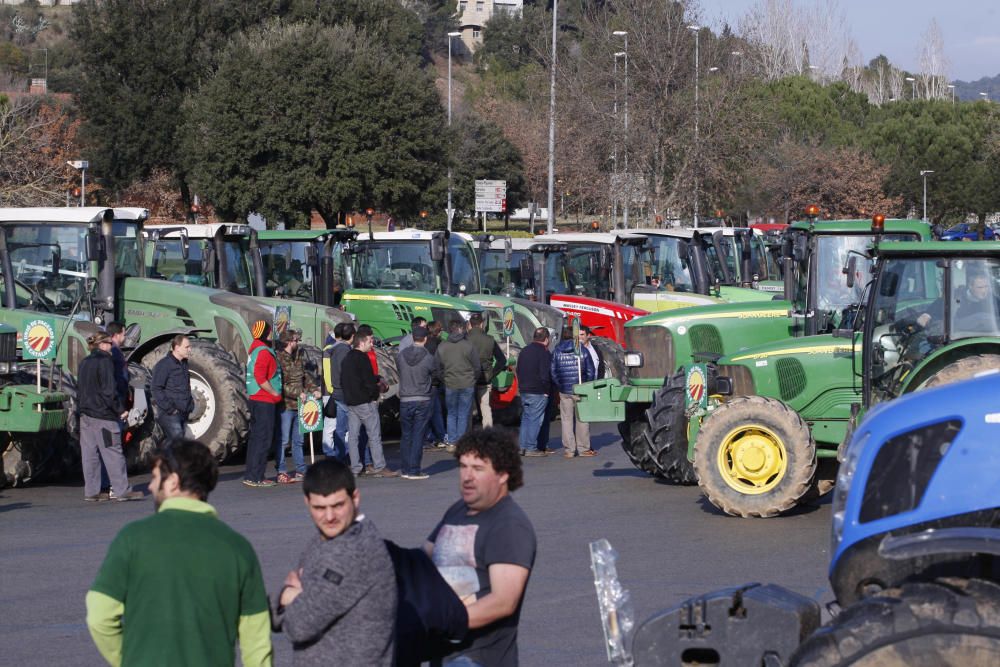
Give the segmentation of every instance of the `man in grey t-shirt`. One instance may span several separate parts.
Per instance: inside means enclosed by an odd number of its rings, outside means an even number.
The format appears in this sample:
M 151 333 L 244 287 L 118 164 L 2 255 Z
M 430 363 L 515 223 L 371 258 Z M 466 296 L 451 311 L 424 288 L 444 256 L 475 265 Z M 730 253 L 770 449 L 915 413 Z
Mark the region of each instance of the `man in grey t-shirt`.
M 509 494 L 524 484 L 518 447 L 510 432 L 501 428 L 489 428 L 465 434 L 456 444 L 455 456 L 459 463 L 461 499 L 450 507 L 429 537 L 425 547 L 440 572 L 467 606 L 470 634 L 442 664 L 479 665 L 483 667 L 513 667 L 518 664 L 517 629 L 525 591 L 536 554 L 536 536 L 530 520 Z

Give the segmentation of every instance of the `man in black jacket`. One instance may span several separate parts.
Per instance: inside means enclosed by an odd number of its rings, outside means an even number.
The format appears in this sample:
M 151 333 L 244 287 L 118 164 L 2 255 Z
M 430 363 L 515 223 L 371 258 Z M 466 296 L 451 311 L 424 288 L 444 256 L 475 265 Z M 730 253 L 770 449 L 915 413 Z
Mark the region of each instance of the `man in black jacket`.
M 549 401 L 549 396 L 553 390 L 550 371 L 551 355 L 548 349 L 549 333 L 545 327 L 538 327 L 533 334 L 533 342 L 521 351 L 517 359 L 516 373 L 523 412 L 519 434 L 519 445 L 523 456 L 546 456 L 549 450 L 537 448 L 538 436 Z
M 85 486 L 85 500 L 94 502 L 102 499 L 100 494 L 101 476 L 100 468 L 102 460 L 108 472 L 111 484 L 110 499 L 122 501 L 137 500 L 143 497 L 142 493 L 131 489 L 128 480 L 124 453 L 122 448 L 120 420 L 126 419 L 127 413 L 117 390 L 114 365 L 111 355 L 112 340 L 105 332 L 98 332 L 87 339 L 91 353 L 81 361 L 78 371 L 78 397 L 80 417 L 80 441 L 82 464 Z
M 373 370 L 368 354 L 373 345 L 373 337 L 368 330 L 359 329 L 352 342 L 352 348 L 344 358 L 341 368 L 341 383 L 348 416 L 348 449 L 352 471 L 357 476 L 363 469 L 363 462 L 359 455 L 359 437 L 362 426 L 365 428 L 373 460 L 374 470 L 369 477 L 398 477 L 400 472 L 387 469 L 382 446 L 378 406 L 379 390 L 377 377 Z
M 155 365 L 152 377 L 151 388 L 157 421 L 166 436 L 164 446 L 169 446 L 184 439 L 184 430 L 186 422 L 194 407 L 193 398 L 190 386 L 187 361 L 191 353 L 191 341 L 186 335 L 178 334 L 172 339 L 170 352 Z

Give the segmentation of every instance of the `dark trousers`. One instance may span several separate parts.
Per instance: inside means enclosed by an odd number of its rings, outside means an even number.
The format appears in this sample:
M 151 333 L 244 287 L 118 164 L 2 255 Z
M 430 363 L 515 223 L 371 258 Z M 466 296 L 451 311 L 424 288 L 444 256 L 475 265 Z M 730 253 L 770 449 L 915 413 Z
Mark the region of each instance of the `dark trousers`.
M 539 429 L 537 442 L 536 445 L 537 449 L 542 451 L 547 450 L 550 439 L 550 426 L 558 405 L 558 392 L 554 389 L 550 393 Z
M 431 410 L 431 414 L 427 431 L 428 438 L 434 442 L 444 442 L 446 439 L 446 428 L 444 416 L 444 390 L 443 386 L 432 387 Z
M 401 473 L 415 475 L 420 473 L 423 443 L 431 413 L 431 400 L 424 400 L 420 401 L 404 401 L 400 402 L 401 424 L 401 438 L 400 445 Z
M 164 434 L 164 446 L 170 446 L 184 440 L 184 428 L 186 421 L 186 416 L 179 414 L 173 414 L 157 413 L 156 419 Z
M 279 404 L 250 400 L 250 427 L 246 457 L 246 466 L 244 479 L 256 482 L 264 481 L 268 456 L 274 444 L 276 429 L 276 421 Z

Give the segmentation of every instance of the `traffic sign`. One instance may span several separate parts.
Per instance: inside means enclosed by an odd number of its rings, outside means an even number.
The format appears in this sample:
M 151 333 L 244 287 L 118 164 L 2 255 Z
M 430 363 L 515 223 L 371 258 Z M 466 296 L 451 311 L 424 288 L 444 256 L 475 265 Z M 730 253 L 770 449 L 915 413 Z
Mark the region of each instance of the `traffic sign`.
M 504 212 L 506 209 L 506 181 L 502 180 L 475 180 L 475 208 L 476 212 Z
M 48 359 L 56 356 L 56 341 L 54 327 L 52 323 L 44 319 L 37 319 L 28 322 L 22 334 L 23 357 L 27 359 Z

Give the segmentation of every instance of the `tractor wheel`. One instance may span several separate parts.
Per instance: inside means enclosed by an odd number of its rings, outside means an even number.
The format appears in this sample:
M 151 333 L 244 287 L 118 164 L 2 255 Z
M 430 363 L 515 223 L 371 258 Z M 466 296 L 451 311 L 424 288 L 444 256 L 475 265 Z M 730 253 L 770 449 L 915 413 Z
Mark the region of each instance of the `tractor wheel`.
M 192 347 L 188 365 L 195 408 L 186 426 L 185 436 L 206 445 L 220 463 L 234 454 L 245 445 L 249 424 L 249 409 L 245 381 L 245 373 L 233 360 L 232 355 L 213 342 L 191 338 Z M 141 359 L 142 365 L 151 370 L 169 351 L 169 342 L 159 346 Z
M 64 430 L 35 434 L 15 433 L 5 443 L 3 454 L 3 471 L 8 484 L 15 486 L 22 485 L 32 479 L 57 478 L 72 474 L 80 474 L 79 418 L 77 408 L 76 377 L 56 368 L 53 378 L 54 389 L 68 395 L 64 406 L 67 411 L 67 421 Z M 13 379 L 16 384 L 37 386 L 36 364 L 32 362 L 23 362 L 17 365 L 17 372 Z M 42 366 L 42 390 L 49 386 L 50 368 Z
M 399 376 L 396 356 L 399 348 L 386 346 L 379 346 L 375 348 L 379 371 L 379 373 L 389 386 L 388 391 L 379 397 L 379 412 L 381 420 L 382 434 L 399 434 L 400 424 L 400 412 L 398 392 L 399 388 Z
M 837 616 L 832 623 L 816 632 L 799 647 L 790 660 L 795 667 L 835 667 L 851 665 L 858 667 L 932 667 L 966 665 L 1000 665 L 1000 626 L 996 621 L 1000 616 L 1000 585 L 982 580 L 941 579 L 934 582 L 905 584 L 854 604 Z
M 605 377 L 618 380 L 624 382 L 628 375 L 624 360 L 624 348 L 614 340 L 603 337 L 595 336 L 591 338 L 591 342 L 603 357 L 605 364 Z
M 839 462 L 834 458 L 817 458 L 817 466 L 815 475 L 813 481 L 805 495 L 800 499 L 799 504 L 803 504 L 815 502 L 832 491 L 834 489 L 839 466 Z
M 966 357 L 949 364 L 935 373 L 925 382 L 924 387 L 929 388 L 948 384 L 975 377 L 988 372 L 996 372 L 1000 365 L 1000 355 L 992 354 L 985 354 Z
M 649 427 L 644 418 L 642 409 L 637 406 L 627 405 L 626 420 L 618 424 L 618 429 L 622 439 L 622 447 L 632 464 L 640 470 L 651 475 L 658 475 L 659 471 L 650 458 L 646 437 Z
M 700 487 L 711 503 L 728 514 L 743 517 L 772 517 L 790 509 L 799 503 L 809 490 L 816 473 L 815 444 L 807 425 L 798 414 L 779 400 L 756 396 L 735 399 L 719 407 L 704 421 L 697 439 L 694 465 Z
M 130 362 L 128 366 L 129 378 L 129 384 L 138 400 L 139 392 L 143 393 L 148 410 L 142 422 L 130 428 L 123 437 L 123 446 L 125 453 L 128 472 L 134 474 L 148 472 L 151 467 L 156 450 L 163 439 L 163 433 L 156 423 L 152 405 L 152 398 L 150 389 L 151 381 L 151 371 L 141 364 Z
M 655 469 L 654 474 L 674 484 L 691 485 L 697 481 L 695 470 L 687 456 L 688 446 L 684 391 L 685 377 L 683 372 L 668 378 L 665 384 L 654 396 L 652 405 L 645 412 L 645 420 L 647 428 L 644 434 L 647 450 L 647 456 Z

